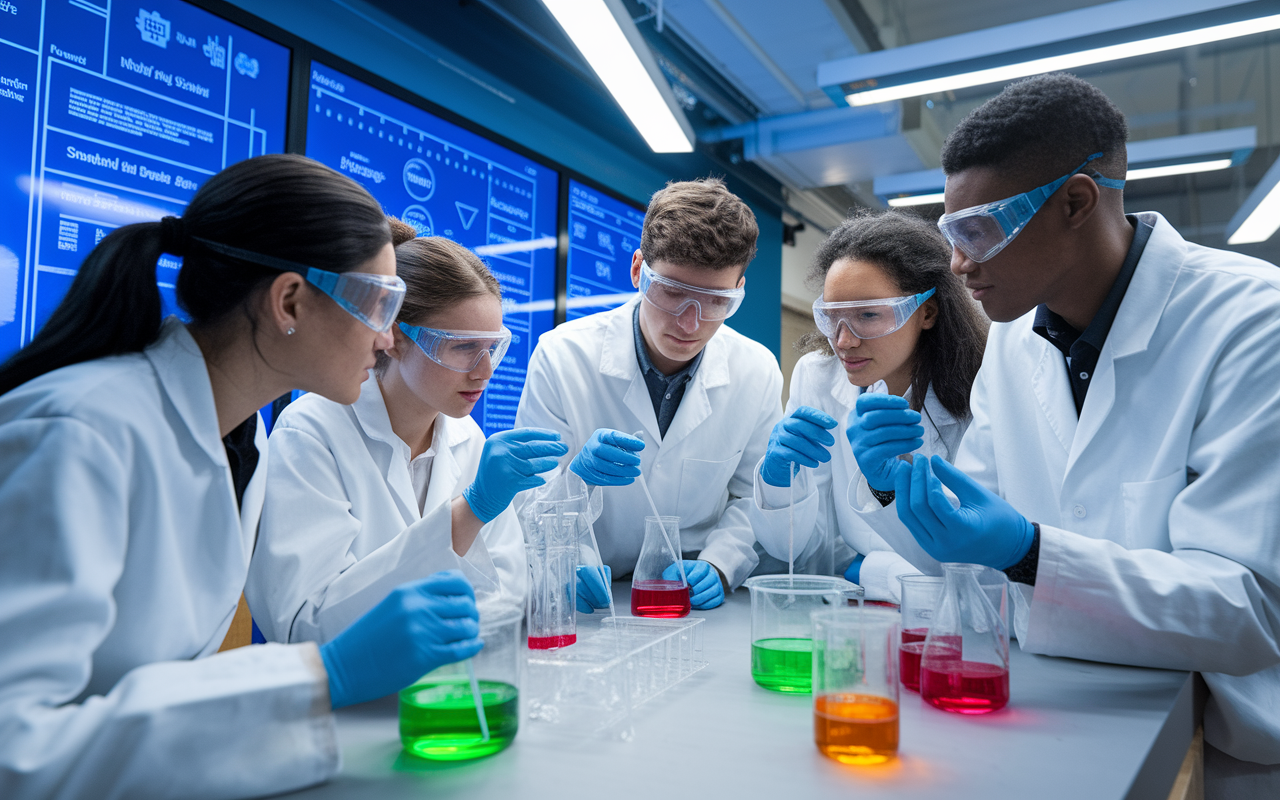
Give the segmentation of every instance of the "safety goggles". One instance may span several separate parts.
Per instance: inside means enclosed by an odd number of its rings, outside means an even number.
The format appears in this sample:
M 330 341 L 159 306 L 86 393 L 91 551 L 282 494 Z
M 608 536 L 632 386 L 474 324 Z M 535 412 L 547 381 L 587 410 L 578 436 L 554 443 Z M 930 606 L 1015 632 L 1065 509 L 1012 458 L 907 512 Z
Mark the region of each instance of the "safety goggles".
M 512 334 L 505 326 L 497 332 L 463 331 L 446 330 L 410 325 L 402 322 L 397 325 L 401 331 L 412 340 L 426 356 L 439 365 L 455 372 L 468 373 L 476 368 L 484 355 L 488 354 L 492 369 L 496 369 L 510 346 Z
M 666 278 L 653 272 L 646 263 L 642 262 L 639 290 L 646 300 L 659 309 L 676 316 L 683 314 L 691 305 L 697 307 L 699 319 L 706 322 L 723 320 L 733 315 L 739 308 L 745 296 L 745 288 L 717 290 L 692 286 Z
M 813 304 L 813 316 L 819 331 L 833 342 L 838 338 L 839 327 L 844 324 L 857 339 L 872 339 L 889 335 L 902 327 L 912 315 L 936 290 L 932 288 L 925 292 L 909 296 L 861 301 L 837 302 L 825 302 L 821 296 Z
M 1084 171 L 1090 162 L 1102 157 L 1103 153 L 1099 152 L 1092 155 L 1076 169 L 1054 181 L 1022 194 L 1002 200 L 968 208 L 944 215 L 938 221 L 939 228 L 953 247 L 959 249 L 974 262 L 984 262 L 995 256 L 1021 232 L 1047 200 L 1071 177 Z M 1107 178 L 1092 170 L 1088 174 L 1100 187 L 1123 189 L 1125 180 Z
M 269 268 L 301 274 L 307 281 L 332 299 L 347 312 L 374 331 L 382 333 L 390 328 L 401 308 L 406 292 L 406 285 L 399 277 L 357 272 L 336 273 L 196 237 L 192 238 L 211 251 Z

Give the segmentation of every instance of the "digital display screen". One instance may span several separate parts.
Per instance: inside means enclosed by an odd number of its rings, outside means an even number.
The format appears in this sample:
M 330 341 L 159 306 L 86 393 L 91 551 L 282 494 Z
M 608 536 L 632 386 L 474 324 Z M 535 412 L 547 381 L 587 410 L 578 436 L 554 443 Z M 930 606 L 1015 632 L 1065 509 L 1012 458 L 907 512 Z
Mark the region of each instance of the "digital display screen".
M 645 211 L 571 179 L 569 183 L 568 219 L 569 247 L 567 268 L 566 319 L 572 319 L 614 308 L 627 302 L 636 292 L 631 280 L 632 255 L 639 247 Z
M 180 0 L 146 0 L 142 6 L 99 0 L 0 0 L 0 235 L 0 361 L 31 340 L 64 295 L 84 258 L 105 235 L 121 226 L 179 214 L 209 176 L 245 157 L 284 150 L 290 64 L 290 50 Z M 172 288 L 181 260 L 165 255 L 156 271 L 167 313 L 177 310 Z
M 539 335 L 554 326 L 558 172 L 318 62 L 311 62 L 306 154 L 352 177 L 366 187 L 389 213 L 414 226 L 420 234 L 447 237 L 478 253 L 502 285 L 505 324 L 513 333 L 511 346 L 472 414 L 487 435 L 513 427 L 530 357 Z

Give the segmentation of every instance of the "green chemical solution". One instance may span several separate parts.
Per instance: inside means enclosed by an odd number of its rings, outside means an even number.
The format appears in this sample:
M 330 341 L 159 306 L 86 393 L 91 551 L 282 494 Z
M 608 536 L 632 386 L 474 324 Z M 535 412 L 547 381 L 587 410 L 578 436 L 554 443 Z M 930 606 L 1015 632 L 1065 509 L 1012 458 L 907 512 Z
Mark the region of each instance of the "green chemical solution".
M 757 684 L 767 689 L 780 692 L 807 694 L 811 692 L 812 678 L 812 640 L 807 638 L 771 638 L 754 641 L 752 645 L 752 675 Z
M 465 675 L 456 680 L 420 682 L 399 692 L 400 735 L 405 751 L 423 758 L 440 761 L 458 761 L 479 758 L 496 753 L 507 747 L 517 734 L 519 720 L 517 687 L 502 682 L 481 680 L 479 684 L 490 735 L 488 742 L 482 740 L 482 734 L 469 681 Z

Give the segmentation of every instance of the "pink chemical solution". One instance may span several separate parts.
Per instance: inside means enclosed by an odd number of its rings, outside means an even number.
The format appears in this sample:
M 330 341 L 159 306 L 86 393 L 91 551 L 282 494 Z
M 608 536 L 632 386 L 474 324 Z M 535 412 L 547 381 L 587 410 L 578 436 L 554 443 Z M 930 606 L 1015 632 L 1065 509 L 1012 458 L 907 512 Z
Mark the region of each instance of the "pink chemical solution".
M 679 581 L 654 580 L 633 582 L 631 597 L 631 610 L 633 615 L 641 617 L 674 618 L 687 616 L 691 611 L 690 593 L 687 585 Z
M 957 655 L 953 658 L 938 658 L 931 653 L 927 664 L 920 669 L 920 691 L 923 698 L 932 705 L 945 711 L 964 714 L 984 714 L 1003 708 L 1009 701 L 1009 673 L 1007 669 L 998 665 L 960 660 L 958 651 L 952 651 Z
M 576 633 L 572 634 L 538 637 L 530 636 L 528 639 L 528 645 L 530 649 L 537 649 L 541 650 L 552 649 L 569 646 L 576 642 Z
M 920 668 L 924 645 L 928 632 L 927 628 L 904 629 L 901 633 L 901 643 L 899 654 L 900 679 L 904 687 L 912 691 L 920 692 Z

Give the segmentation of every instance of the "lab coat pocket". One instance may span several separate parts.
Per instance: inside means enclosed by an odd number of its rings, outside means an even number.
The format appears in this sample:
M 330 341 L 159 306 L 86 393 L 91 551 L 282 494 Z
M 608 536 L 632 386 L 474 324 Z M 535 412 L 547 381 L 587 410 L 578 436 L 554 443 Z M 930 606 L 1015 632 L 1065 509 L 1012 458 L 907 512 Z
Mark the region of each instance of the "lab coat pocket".
M 695 526 L 718 519 L 727 503 L 728 485 L 738 466 L 742 454 L 740 450 L 730 458 L 722 461 L 711 461 L 696 459 L 684 459 L 677 508 L 682 528 Z
M 1167 551 L 1171 549 L 1169 531 L 1169 514 L 1172 503 L 1178 494 L 1187 484 L 1187 472 L 1183 469 L 1154 481 L 1123 483 L 1121 487 L 1124 502 L 1125 530 L 1124 545 L 1130 549 L 1142 549 L 1149 548 Z

